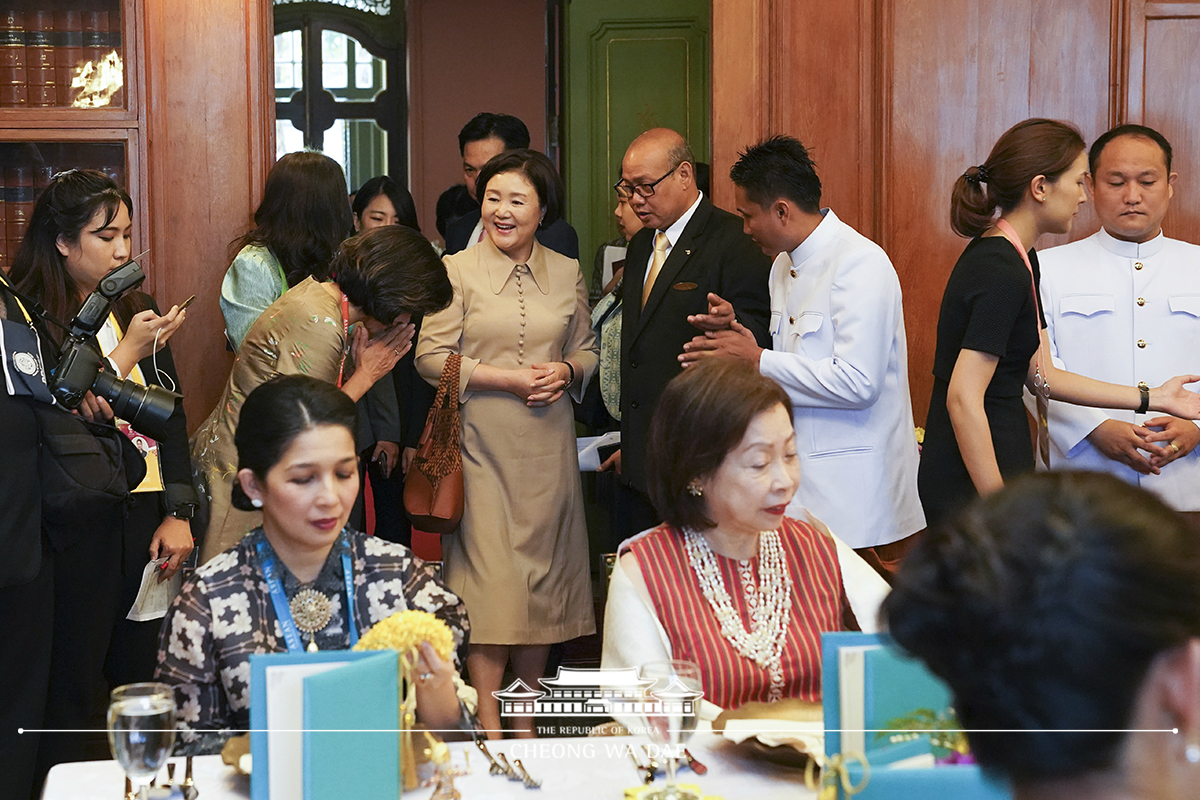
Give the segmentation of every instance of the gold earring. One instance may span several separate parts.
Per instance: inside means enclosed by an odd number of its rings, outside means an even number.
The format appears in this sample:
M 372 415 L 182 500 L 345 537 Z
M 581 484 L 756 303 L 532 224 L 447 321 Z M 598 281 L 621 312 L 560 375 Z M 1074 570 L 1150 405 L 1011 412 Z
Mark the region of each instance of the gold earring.
M 694 497 L 701 497 L 703 494 L 703 489 L 697 480 L 692 480 L 687 486 L 687 490 L 690 495 Z

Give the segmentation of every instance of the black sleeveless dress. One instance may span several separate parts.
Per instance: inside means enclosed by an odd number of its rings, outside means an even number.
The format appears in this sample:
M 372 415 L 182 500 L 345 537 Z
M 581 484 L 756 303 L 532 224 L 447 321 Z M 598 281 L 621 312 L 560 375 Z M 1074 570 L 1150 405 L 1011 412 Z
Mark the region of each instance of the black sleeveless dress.
M 948 385 L 960 351 L 966 348 L 999 356 L 997 368 L 985 392 L 984 403 L 999 469 L 1005 480 L 1035 468 L 1034 449 L 1021 393 L 1030 361 L 1038 347 L 1040 328 L 1045 327 L 1044 317 L 1038 317 L 1029 271 L 1013 244 L 1003 236 L 972 239 L 960 257 L 947 283 L 940 310 L 934 368 L 934 381 L 918 475 L 919 492 L 929 527 L 936 525 L 977 495 L 960 453 L 946 405 Z M 1041 278 L 1035 250 L 1028 251 L 1035 283 Z

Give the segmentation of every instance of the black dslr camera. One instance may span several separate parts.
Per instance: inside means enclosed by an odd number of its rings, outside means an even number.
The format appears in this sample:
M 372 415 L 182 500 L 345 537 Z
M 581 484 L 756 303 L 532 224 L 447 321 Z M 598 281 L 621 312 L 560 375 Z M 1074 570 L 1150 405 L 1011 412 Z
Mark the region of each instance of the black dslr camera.
M 135 429 L 157 439 L 167 438 L 166 422 L 173 415 L 182 396 L 156 386 L 142 386 L 131 380 L 121 379 L 105 369 L 105 363 L 93 339 L 109 315 L 112 303 L 126 292 L 140 286 L 146 277 L 136 262 L 130 261 L 115 268 L 104 276 L 67 327 L 68 333 L 61 348 L 57 365 L 50 373 L 50 390 L 60 405 L 75 410 L 89 390 L 108 401 L 117 417 L 127 421 Z

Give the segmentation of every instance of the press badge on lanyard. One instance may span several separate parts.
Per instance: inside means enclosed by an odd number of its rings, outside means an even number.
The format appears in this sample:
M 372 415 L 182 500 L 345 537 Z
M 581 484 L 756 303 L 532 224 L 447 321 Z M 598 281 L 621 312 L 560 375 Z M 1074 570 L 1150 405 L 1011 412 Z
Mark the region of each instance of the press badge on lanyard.
M 134 430 L 127 421 L 115 419 L 116 426 L 127 436 L 142 455 L 146 464 L 146 477 L 132 492 L 137 493 L 163 491 L 165 487 L 161 469 L 160 446 L 156 440 L 145 434 Z M 97 334 L 97 340 L 105 357 L 109 355 L 123 336 L 121 329 L 114 315 L 110 314 L 108 322 Z M 144 387 L 147 384 L 139 366 L 135 364 L 127 378 Z

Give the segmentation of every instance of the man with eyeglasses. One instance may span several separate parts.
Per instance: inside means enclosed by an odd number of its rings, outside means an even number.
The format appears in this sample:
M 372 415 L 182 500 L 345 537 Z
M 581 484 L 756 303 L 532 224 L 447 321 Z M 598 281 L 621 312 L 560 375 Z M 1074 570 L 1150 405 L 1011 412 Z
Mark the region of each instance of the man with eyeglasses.
M 600 468 L 614 468 L 619 472 L 618 533 L 624 538 L 662 522 L 646 495 L 645 446 L 651 413 L 662 388 L 682 370 L 677 357 L 698 330 L 726 330 L 735 319 L 753 333 L 760 346 L 770 347 L 768 278 L 771 262 L 742 230 L 741 219 L 712 205 L 696 186 L 694 155 L 684 138 L 675 131 L 659 128 L 647 131 L 635 139 L 624 156 L 620 179 L 614 188 L 646 226 L 630 240 L 626 258 L 623 291 L 621 410 L 622 448 Z

